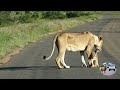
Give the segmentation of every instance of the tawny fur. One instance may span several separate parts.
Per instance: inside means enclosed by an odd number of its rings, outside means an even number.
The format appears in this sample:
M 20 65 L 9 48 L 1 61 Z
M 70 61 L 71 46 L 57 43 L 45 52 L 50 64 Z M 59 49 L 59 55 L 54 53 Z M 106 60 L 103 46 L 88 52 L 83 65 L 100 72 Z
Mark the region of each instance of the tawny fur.
M 88 63 L 89 67 L 99 67 L 98 59 L 98 55 L 97 52 L 92 52 L 88 60 Z
M 48 58 L 44 57 L 46 60 L 50 59 L 53 54 L 55 47 L 55 43 L 58 50 L 58 54 L 56 60 L 56 62 L 59 68 L 70 68 L 70 66 L 67 66 L 65 63 L 64 59 L 66 50 L 74 52 L 77 51 L 84 52 L 84 51 L 86 52 L 88 57 L 89 57 L 92 51 L 92 50 L 94 47 L 95 45 L 96 50 L 97 50 L 101 51 L 103 42 L 102 38 L 95 35 L 90 32 L 74 33 L 69 33 L 61 32 L 63 33 L 58 33 L 54 38 L 52 53 L 51 54 Z M 82 57 L 82 61 L 85 66 L 87 66 L 83 56 L 83 53 L 81 53 Z

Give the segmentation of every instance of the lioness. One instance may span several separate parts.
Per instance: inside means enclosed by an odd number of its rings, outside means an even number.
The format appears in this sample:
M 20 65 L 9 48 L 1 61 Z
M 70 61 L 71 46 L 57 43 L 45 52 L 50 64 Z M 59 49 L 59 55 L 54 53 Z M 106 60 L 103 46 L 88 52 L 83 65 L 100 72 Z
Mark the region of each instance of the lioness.
M 87 65 L 84 58 L 84 51 L 86 51 L 88 57 L 89 57 L 91 53 L 94 46 L 95 46 L 95 47 L 97 51 L 101 51 L 102 49 L 103 41 L 102 37 L 99 37 L 95 35 L 90 32 L 73 33 L 72 33 L 65 32 L 59 33 L 54 37 L 53 49 L 51 54 L 47 59 L 45 55 L 44 58 L 45 59 L 47 60 L 50 59 L 53 54 L 55 48 L 55 44 L 56 44 L 58 51 L 58 55 L 56 59 L 56 62 L 59 68 L 70 68 L 70 66 L 67 66 L 65 63 L 64 59 L 66 50 L 75 52 L 76 51 L 80 51 L 80 52 L 82 59 L 82 64 L 86 66 L 87 68 Z
M 89 57 L 88 59 L 88 63 L 89 67 L 99 67 L 98 60 L 98 58 L 97 51 L 93 52 L 92 52 Z

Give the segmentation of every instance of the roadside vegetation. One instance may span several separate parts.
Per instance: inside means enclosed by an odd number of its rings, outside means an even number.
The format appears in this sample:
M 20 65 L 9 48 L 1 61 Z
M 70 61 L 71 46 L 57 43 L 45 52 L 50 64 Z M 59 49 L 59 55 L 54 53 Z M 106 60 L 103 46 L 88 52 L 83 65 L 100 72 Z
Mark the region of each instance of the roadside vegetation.
M 93 11 L 93 13 L 99 14 L 103 14 L 101 15 L 105 14 L 118 15 L 120 15 L 120 11 Z
M 53 33 L 61 30 L 65 30 L 71 28 L 80 24 L 82 24 L 96 20 L 101 18 L 102 16 L 95 13 L 97 12 L 84 11 L 80 12 L 82 11 L 0 11 L 0 62 L 1 64 L 7 62 L 10 57 L 10 56 L 16 53 L 13 51 L 17 50 L 20 50 L 20 48 L 23 48 L 30 43 L 39 40 L 43 37 L 50 33 Z M 7 57 L 8 59 L 4 59 L 5 55 L 6 57 L 8 54 L 9 58 Z M 13 54 L 11 54 L 12 52 Z M 16 51 L 17 52 L 19 51 Z

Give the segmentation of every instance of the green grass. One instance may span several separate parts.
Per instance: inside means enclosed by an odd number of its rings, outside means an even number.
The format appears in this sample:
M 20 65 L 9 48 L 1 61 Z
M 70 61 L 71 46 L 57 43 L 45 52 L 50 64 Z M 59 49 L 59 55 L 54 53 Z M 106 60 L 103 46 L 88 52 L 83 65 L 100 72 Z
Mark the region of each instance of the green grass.
M 0 57 L 4 57 L 6 54 L 11 52 L 15 49 L 18 48 L 22 48 L 29 44 L 31 42 L 39 40 L 44 36 L 49 33 L 55 32 L 59 30 L 64 29 L 64 30 L 70 28 L 71 28 L 80 24 L 87 23 L 85 22 L 90 22 L 97 19 L 101 18 L 101 16 L 99 15 L 93 15 L 95 14 L 88 16 L 82 16 L 78 18 L 65 19 L 61 20 L 63 19 L 57 20 L 49 20 L 45 19 L 37 20 L 33 23 L 19 24 L 14 25 L 6 27 L 1 27 L 0 30 Z
M 97 11 L 92 13 L 101 14 L 109 14 L 116 15 L 120 15 L 120 11 Z

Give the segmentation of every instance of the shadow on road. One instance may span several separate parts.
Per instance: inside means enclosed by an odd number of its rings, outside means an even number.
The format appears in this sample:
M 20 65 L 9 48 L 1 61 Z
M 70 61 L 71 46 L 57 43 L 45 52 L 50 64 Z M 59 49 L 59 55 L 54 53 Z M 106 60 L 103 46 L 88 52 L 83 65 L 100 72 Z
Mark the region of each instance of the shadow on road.
M 23 67 L 25 66 L 21 67 L 23 66 L 19 67 L 0 67 L 0 70 L 12 70 L 10 71 L 17 70 L 48 70 L 55 69 L 53 70 L 58 69 L 57 66 L 29 66 Z
M 16 70 L 59 70 L 57 66 L 29 66 L 23 67 L 25 66 L 21 67 L 23 66 L 19 67 L 0 67 L 0 71 L 2 70 L 6 71 L 5 70 L 15 71 Z M 71 68 L 84 68 L 86 67 L 78 66 L 71 66 Z

